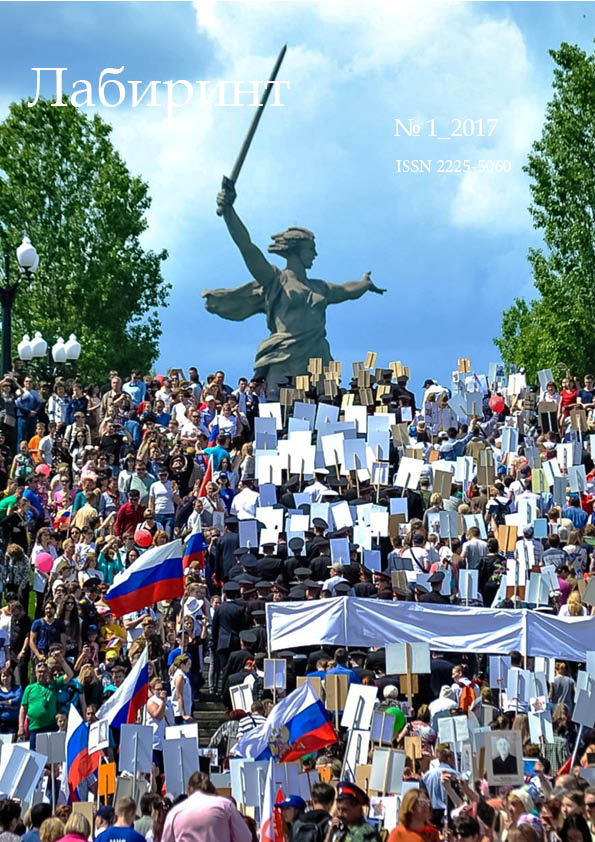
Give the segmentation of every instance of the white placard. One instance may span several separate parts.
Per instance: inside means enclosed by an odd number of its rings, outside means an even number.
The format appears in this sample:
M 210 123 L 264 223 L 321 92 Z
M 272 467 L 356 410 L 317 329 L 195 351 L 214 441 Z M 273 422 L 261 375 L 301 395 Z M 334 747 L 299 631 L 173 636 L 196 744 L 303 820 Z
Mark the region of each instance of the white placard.
M 184 738 L 166 739 L 163 743 L 163 756 L 168 793 L 175 797 L 186 793 L 188 781 L 193 774 L 199 771 L 199 756 L 193 740 Z
M 281 430 L 283 426 L 281 408 L 281 404 L 277 402 L 265 402 L 267 403 L 258 402 L 259 414 L 260 418 L 274 418 L 275 420 L 277 430 Z
M 388 644 L 385 646 L 386 668 L 386 674 L 391 675 L 407 675 L 406 648 L 407 644 L 411 647 L 411 659 L 410 670 L 411 674 L 425 674 L 430 673 L 430 651 L 429 644 L 422 642 L 408 644 L 400 643 Z
M 400 488 L 407 488 L 413 490 L 417 488 L 424 464 L 422 460 L 416 459 L 409 457 L 403 457 L 400 462 L 396 477 L 394 481 L 394 486 Z
M 341 722 L 342 727 L 350 728 L 367 731 L 370 729 L 375 705 L 377 701 L 377 688 L 374 686 L 369 686 L 358 684 L 351 684 L 349 690 Z
M 406 756 L 404 752 L 390 749 L 380 748 L 375 748 L 373 753 L 371 774 L 369 784 L 369 789 L 383 793 L 400 794 L 402 785 L 404 767 Z
M 152 770 L 152 755 L 153 733 L 152 725 L 123 724 L 120 729 L 119 771 L 134 775 L 139 772 L 145 774 L 150 774 Z

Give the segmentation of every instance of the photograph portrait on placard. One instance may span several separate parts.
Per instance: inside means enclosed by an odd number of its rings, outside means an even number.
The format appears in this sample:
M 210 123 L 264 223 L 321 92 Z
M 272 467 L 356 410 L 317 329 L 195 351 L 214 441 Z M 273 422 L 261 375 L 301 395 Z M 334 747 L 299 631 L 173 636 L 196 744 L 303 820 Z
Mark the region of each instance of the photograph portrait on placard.
M 521 731 L 506 731 L 492 732 L 486 739 L 487 753 L 486 761 L 488 784 L 495 786 L 511 786 L 523 784 L 523 760 Z

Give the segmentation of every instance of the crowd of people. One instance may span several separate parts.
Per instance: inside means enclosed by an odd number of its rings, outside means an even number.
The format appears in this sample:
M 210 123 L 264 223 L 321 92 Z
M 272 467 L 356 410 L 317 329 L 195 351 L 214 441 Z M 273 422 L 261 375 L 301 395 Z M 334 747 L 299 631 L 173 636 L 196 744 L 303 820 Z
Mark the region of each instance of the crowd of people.
M 264 687 L 264 661 L 269 653 L 264 608 L 269 602 L 308 601 L 351 595 L 371 599 L 510 608 L 530 607 L 518 582 L 511 593 L 501 587 L 511 565 L 529 557 L 537 569 L 553 567 L 555 582 L 538 610 L 578 619 L 594 611 L 582 598 L 595 562 L 594 466 L 588 443 L 595 403 L 595 379 L 587 375 L 582 388 L 568 374 L 560 391 L 552 380 L 541 390 L 526 385 L 515 395 L 488 386 L 485 378 L 464 376 L 449 389 L 428 380 L 418 401 L 405 374 L 380 369 L 372 379 L 367 414 L 390 413 L 394 432 L 386 460 L 386 481 L 376 482 L 357 471 L 339 471 L 317 460 L 311 476 L 286 472 L 275 490 L 276 508 L 308 515 L 314 503 L 347 501 L 353 509 L 372 503 L 389 511 L 392 498 L 406 499 L 406 513 L 397 530 L 376 539 L 381 564 L 368 570 L 352 530 L 316 516 L 298 538 L 280 530 L 273 541 L 241 546 L 242 520 L 255 520 L 260 500 L 255 439 L 256 420 L 270 401 L 265 380 L 241 378 L 232 389 L 221 370 L 201 381 L 197 368 L 156 376 L 111 372 L 106 383 L 86 388 L 73 380 L 39 384 L 7 374 L 0 384 L 0 515 L 2 608 L 0 612 L 0 731 L 35 748 L 37 733 L 64 730 L 72 704 L 90 724 L 146 649 L 150 672 L 150 690 L 142 721 L 153 726 L 154 774 L 142 817 L 126 799 L 97 813 L 105 828 L 139 826 L 141 835 L 155 842 L 187 834 L 189 842 L 256 839 L 254 822 L 238 813 L 201 772 L 190 780 L 187 801 L 171 807 L 164 778 L 163 747 L 166 725 L 190 722 L 206 697 L 222 699 L 230 715 L 211 740 L 225 769 L 239 739 L 264 723 L 275 699 Z M 404 795 L 391 842 L 434 842 L 439 832 L 476 840 L 494 837 L 517 842 L 587 842 L 595 829 L 595 796 L 589 777 L 595 738 L 587 727 L 579 734 L 572 720 L 577 663 L 558 663 L 548 689 L 554 742 L 531 742 L 525 701 L 507 701 L 489 679 L 486 656 L 467 652 L 432 652 L 432 674 L 421 677 L 411 705 L 397 675 L 387 675 L 384 648 L 361 651 L 322 646 L 275 653 L 287 662 L 285 694 L 295 689 L 299 676 L 347 675 L 350 682 L 377 686 L 379 708 L 395 715 L 393 747 L 404 748 L 406 737 L 421 737 L 421 757 L 408 758 L 404 779 L 419 784 Z M 342 777 L 346 734 L 339 728 L 338 742 L 301 764 L 322 771 L 309 805 L 292 792 L 277 807 L 281 837 L 291 842 L 312 839 L 340 842 L 377 838 L 367 792 Z M 479 766 L 465 777 L 451 746 L 438 741 L 438 719 L 472 711 L 481 726 L 521 732 L 524 756 L 535 761 L 519 786 L 507 792 L 489 787 Z M 184 596 L 114 617 L 105 596 L 118 576 L 152 548 L 198 533 L 204 536 L 205 554 L 186 568 Z M 31 809 L 27 842 L 91 835 L 75 812 L 58 828 L 60 805 L 36 825 L 42 804 Z M 442 495 L 433 489 L 433 464 L 456 461 L 471 456 L 472 472 Z M 358 376 L 345 389 L 302 392 L 303 400 L 340 407 L 361 399 Z M 413 453 L 422 461 L 417 488 L 396 485 L 400 460 Z M 584 466 L 585 485 L 576 492 L 559 448 L 570 443 L 576 451 L 572 466 Z M 502 544 L 502 531 L 514 514 L 531 508 L 534 522 L 520 521 L 516 545 Z M 20 819 L 13 801 L 0 803 L 0 826 L 10 842 Z M 250 684 L 253 700 L 250 710 L 232 709 L 230 687 Z M 540 479 L 549 461 L 565 481 L 561 500 Z M 477 570 L 477 593 L 461 599 L 459 581 L 463 570 Z M 468 418 L 450 406 L 460 390 L 474 397 Z M 444 535 L 442 512 L 458 513 L 458 535 Z M 349 559 L 332 559 L 333 539 L 348 539 Z M 142 842 L 121 829 L 101 842 Z M 226 830 L 199 830 L 208 815 L 226 823 Z M 489 452 L 490 474 L 481 473 L 479 453 Z M 280 438 L 287 433 L 292 408 L 281 416 Z M 511 653 L 511 668 L 520 667 L 518 652 Z M 87 791 L 94 794 L 98 782 L 90 777 Z M 537 538 L 536 521 L 546 525 Z

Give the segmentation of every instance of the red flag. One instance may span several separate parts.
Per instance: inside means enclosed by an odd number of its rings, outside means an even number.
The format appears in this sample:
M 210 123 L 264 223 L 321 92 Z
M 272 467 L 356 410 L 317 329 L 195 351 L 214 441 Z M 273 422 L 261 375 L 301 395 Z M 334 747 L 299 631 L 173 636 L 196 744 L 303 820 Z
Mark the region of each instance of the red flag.
M 213 473 L 213 457 L 211 456 L 208 463 L 201 485 L 199 492 L 199 498 L 203 497 L 207 495 L 206 488 L 207 484 L 212 481 Z

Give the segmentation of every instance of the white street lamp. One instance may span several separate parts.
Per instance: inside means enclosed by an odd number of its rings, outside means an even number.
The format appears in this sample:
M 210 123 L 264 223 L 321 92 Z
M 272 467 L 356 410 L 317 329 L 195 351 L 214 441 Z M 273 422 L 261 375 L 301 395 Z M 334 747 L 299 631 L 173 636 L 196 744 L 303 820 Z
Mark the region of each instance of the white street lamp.
M 69 361 L 74 361 L 78 360 L 81 352 L 81 346 L 74 334 L 71 334 L 68 341 L 65 344 L 66 359 Z
M 31 361 L 33 357 L 29 335 L 25 334 L 20 342 L 17 347 L 19 358 L 23 361 Z
M 43 338 L 40 332 L 36 330 L 34 337 L 31 341 L 31 346 L 32 356 L 35 358 L 42 358 L 46 355 L 47 351 L 47 342 Z
M 66 349 L 63 338 L 59 337 L 57 341 L 52 348 L 52 356 L 55 363 L 65 363 L 67 359 Z

